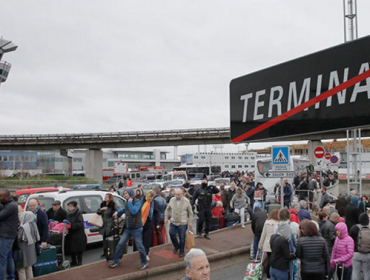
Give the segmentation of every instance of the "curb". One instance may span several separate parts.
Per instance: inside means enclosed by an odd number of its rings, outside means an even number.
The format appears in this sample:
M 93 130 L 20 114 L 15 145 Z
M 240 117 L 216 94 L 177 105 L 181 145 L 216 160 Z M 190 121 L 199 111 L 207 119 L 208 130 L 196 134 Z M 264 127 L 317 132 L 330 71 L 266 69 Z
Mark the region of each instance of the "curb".
M 154 268 L 147 270 L 140 271 L 128 274 L 111 277 L 105 280 L 128 280 L 145 279 L 148 277 L 158 276 L 159 275 L 164 274 L 178 270 L 184 270 L 184 263 L 185 262 L 181 261 L 176 263 L 163 266 Z M 245 246 L 232 250 L 209 255 L 207 257 L 210 263 L 216 262 L 222 259 L 229 258 L 235 256 L 241 255 L 249 252 L 251 246 Z

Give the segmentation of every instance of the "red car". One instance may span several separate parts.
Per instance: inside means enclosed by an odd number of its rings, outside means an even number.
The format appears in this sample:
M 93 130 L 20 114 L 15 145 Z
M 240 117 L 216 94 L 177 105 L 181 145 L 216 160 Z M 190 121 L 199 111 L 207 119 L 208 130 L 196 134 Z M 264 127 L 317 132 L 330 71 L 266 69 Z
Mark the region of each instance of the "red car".
M 18 195 L 18 203 L 22 208 L 22 212 L 24 209 L 24 207 L 26 202 L 29 195 L 39 192 L 44 192 L 59 191 L 59 188 L 57 187 L 52 187 L 36 188 L 32 188 L 28 187 L 30 188 L 15 191 L 15 194 Z M 63 190 L 71 190 L 68 188 L 63 188 L 62 186 Z

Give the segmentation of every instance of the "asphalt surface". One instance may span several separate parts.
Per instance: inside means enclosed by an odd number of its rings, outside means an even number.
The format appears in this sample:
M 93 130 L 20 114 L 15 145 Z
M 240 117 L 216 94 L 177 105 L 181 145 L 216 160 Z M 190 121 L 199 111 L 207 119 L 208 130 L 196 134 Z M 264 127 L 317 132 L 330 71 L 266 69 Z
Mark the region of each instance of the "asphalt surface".
M 39 277 L 36 279 L 71 280 L 76 279 L 80 280 L 121 279 L 152 279 L 152 275 L 165 275 L 173 271 L 183 271 L 184 267 L 182 258 L 172 253 L 173 247 L 171 243 L 163 245 L 151 248 L 150 259 L 149 266 L 144 270 L 138 270 L 137 267 L 140 263 L 140 258 L 138 252 L 131 253 L 123 256 L 119 263 L 119 266 L 113 269 L 108 267 L 107 261 L 103 260 L 51 274 Z M 196 248 L 200 248 L 204 250 L 211 263 L 218 261 L 223 262 L 224 259 L 232 259 L 232 255 L 246 255 L 253 238 L 253 234 L 249 223 L 244 229 L 239 226 L 235 226 L 210 233 L 211 240 L 195 238 Z

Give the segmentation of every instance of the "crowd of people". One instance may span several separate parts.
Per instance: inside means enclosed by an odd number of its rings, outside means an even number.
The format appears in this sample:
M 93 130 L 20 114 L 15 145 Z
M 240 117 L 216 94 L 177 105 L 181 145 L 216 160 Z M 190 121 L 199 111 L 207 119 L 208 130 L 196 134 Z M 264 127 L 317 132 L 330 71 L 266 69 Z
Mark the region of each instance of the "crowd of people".
M 124 226 L 120 235 L 120 239 L 109 264 L 110 269 L 117 267 L 122 256 L 125 245 L 131 239 L 139 253 L 140 259 L 139 269 L 145 269 L 150 261 L 150 247 L 171 241 L 174 254 L 185 257 L 186 232 L 196 226 L 196 237 L 210 239 L 210 222 L 212 217 L 217 217 L 221 228 L 226 226 L 228 214 L 236 213 L 242 228 L 247 219 L 244 214 L 249 215 L 254 236 L 252 247 L 252 259 L 262 258 L 263 269 L 269 279 L 298 279 L 298 274 L 303 279 L 323 279 L 332 277 L 336 271 L 344 274 L 344 279 L 370 279 L 370 233 L 367 209 L 370 205 L 367 197 L 352 191 L 348 197 L 344 193 L 335 198 L 326 192 L 326 185 L 335 183 L 330 175 L 321 186 L 316 177 L 299 173 L 291 185 L 287 179 L 283 181 L 283 191 L 278 183 L 275 187 L 273 200 L 283 201 L 285 209 L 267 211 L 271 198 L 263 184 L 254 182 L 253 174 L 240 173 L 233 177 L 229 189 L 222 185 L 218 188 L 209 184 L 205 178 L 197 189 L 188 180 L 182 188 L 171 189 L 168 196 L 164 197 L 161 187 L 157 187 L 144 193 L 141 186 L 135 189 L 128 187 L 121 189 L 126 205 L 120 210 L 112 194 L 108 191 L 97 212 L 102 217 L 103 225 L 98 229 L 104 240 L 113 235 L 115 220 L 125 214 Z M 81 265 L 85 243 L 84 223 L 82 214 L 76 201 L 70 201 L 66 210 L 62 209 L 60 201 L 55 200 L 50 209 L 42 209 L 37 199 L 31 199 L 28 203 L 28 211 L 22 212 L 8 190 L 0 190 L 0 280 L 7 274 L 10 280 L 17 271 L 19 279 L 32 279 L 32 266 L 36 261 L 37 247 L 48 245 L 49 223 L 61 224 L 67 220 L 70 224 L 69 232 L 66 238 L 66 251 L 71 257 L 71 265 Z M 321 189 L 321 200 L 316 202 L 311 194 L 319 188 Z M 188 266 L 187 279 L 193 279 L 191 265 L 185 258 L 185 262 Z M 201 251 L 194 251 L 189 255 L 195 258 L 204 256 Z M 198 217 L 197 225 L 192 224 L 195 213 Z M 104 246 L 102 257 L 107 256 L 108 252 Z M 203 273 L 208 273 L 206 266 Z

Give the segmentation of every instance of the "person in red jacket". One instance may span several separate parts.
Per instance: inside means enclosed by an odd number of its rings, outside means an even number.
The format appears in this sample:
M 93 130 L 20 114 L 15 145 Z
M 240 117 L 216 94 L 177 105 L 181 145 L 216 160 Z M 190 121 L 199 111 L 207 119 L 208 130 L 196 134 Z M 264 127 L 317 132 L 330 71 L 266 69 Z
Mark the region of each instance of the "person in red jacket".
M 130 187 L 128 188 L 132 187 L 132 182 L 130 178 L 128 178 L 127 181 L 126 185 L 127 183 L 127 187 Z
M 300 207 L 300 205 L 296 202 L 292 204 L 292 208 L 290 210 L 290 221 L 292 222 L 296 222 L 297 224 L 301 224 L 300 223 L 299 219 L 298 214 Z
M 212 217 L 216 217 L 219 218 L 219 229 L 223 228 L 225 227 L 225 223 L 224 216 L 225 211 L 223 207 L 223 203 L 221 201 L 217 201 L 216 208 L 215 206 L 212 210 Z

